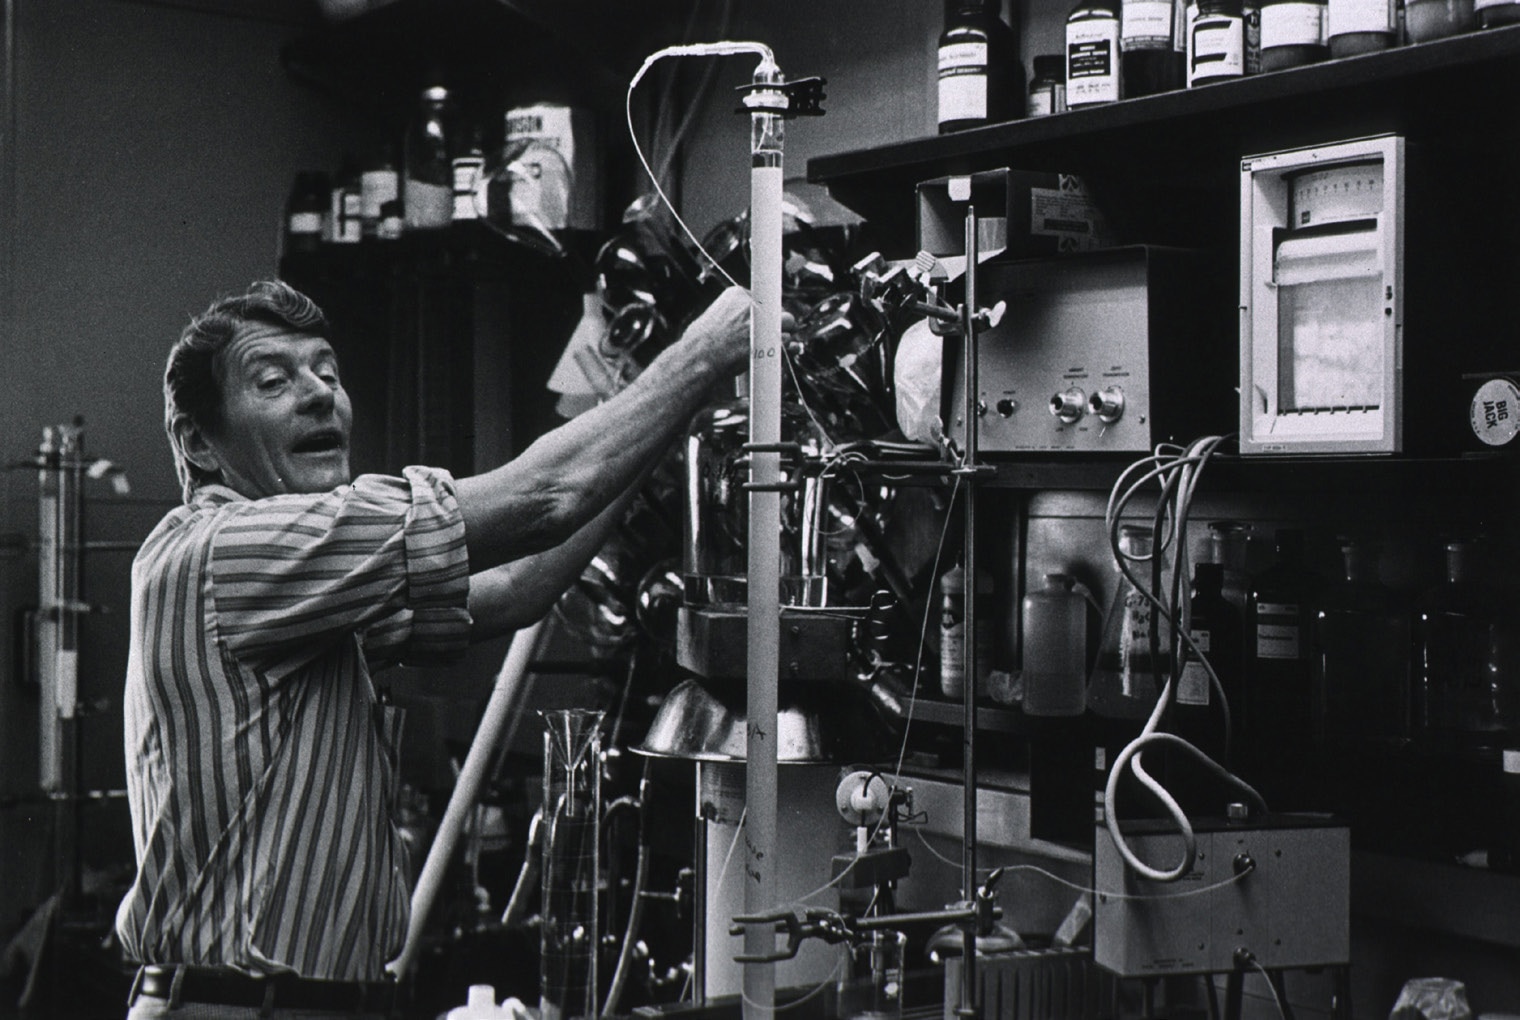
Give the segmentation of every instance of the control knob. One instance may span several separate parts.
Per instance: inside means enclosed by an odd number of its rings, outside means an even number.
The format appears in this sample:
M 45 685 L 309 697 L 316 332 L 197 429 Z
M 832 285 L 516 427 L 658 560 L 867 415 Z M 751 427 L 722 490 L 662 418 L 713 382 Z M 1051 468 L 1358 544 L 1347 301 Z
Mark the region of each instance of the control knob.
M 1122 417 L 1124 410 L 1124 397 L 1122 389 L 1117 386 L 1110 386 L 1092 394 L 1089 401 L 1089 411 L 1106 424 L 1112 424 Z
M 1052 396 L 1050 403 L 1050 413 L 1065 424 L 1072 424 L 1080 420 L 1086 411 L 1086 396 L 1080 389 L 1073 387 Z

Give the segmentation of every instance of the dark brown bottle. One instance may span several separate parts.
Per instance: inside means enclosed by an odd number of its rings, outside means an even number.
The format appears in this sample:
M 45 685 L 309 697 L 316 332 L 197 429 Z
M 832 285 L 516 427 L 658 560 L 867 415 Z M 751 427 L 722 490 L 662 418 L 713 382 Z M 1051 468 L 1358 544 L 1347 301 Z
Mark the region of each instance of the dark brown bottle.
M 1193 643 L 1183 643 L 1180 653 L 1182 663 L 1166 728 L 1180 736 L 1219 763 L 1230 767 L 1231 737 L 1240 709 L 1240 670 L 1243 621 L 1238 610 L 1223 595 L 1224 568 L 1221 564 L 1204 562 L 1195 565 L 1187 631 Z M 1166 786 L 1188 812 L 1223 816 L 1228 800 L 1239 795 L 1210 775 L 1192 756 L 1166 748 L 1165 763 Z M 1204 662 L 1205 658 L 1220 682 L 1216 688 Z M 1229 705 L 1230 730 L 1226 724 L 1227 714 L 1221 698 Z
M 1410 633 L 1409 610 L 1403 599 L 1379 580 L 1377 546 L 1348 539 L 1342 543 L 1344 570 L 1342 579 L 1326 587 L 1317 601 L 1313 633 L 1313 672 L 1315 687 L 1315 736 L 1320 748 L 1373 744 L 1390 747 L 1406 741 L 1409 734 L 1409 663 Z
M 1120 10 L 1121 71 L 1123 78 L 1123 95 L 1127 97 L 1145 96 L 1178 89 L 1184 85 L 1183 26 L 1176 24 L 1182 12 L 1172 0 L 1122 0 Z
M 1245 666 L 1245 707 L 1242 720 L 1243 752 L 1257 774 L 1248 777 L 1272 788 L 1266 795 L 1280 794 L 1284 810 L 1293 807 L 1308 780 L 1306 751 L 1312 748 L 1313 692 L 1310 650 L 1313 602 L 1324 582 L 1305 565 L 1303 531 L 1281 528 L 1276 535 L 1277 562 L 1253 577 L 1248 591 Z
M 1016 35 L 1001 16 L 1002 0 L 946 0 L 944 30 L 938 41 L 938 129 L 942 134 L 1012 119 L 1024 111 L 1024 74 L 1018 55 Z

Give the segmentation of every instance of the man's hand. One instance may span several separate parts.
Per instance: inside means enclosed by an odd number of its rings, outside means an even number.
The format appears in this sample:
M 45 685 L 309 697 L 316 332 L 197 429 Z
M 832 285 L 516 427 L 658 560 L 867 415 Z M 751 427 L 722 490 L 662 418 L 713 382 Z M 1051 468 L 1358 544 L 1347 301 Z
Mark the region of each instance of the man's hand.
M 749 359 L 751 298 L 747 291 L 739 287 L 728 287 L 688 326 L 684 336 L 688 341 L 702 345 L 703 349 L 712 353 L 726 375 L 738 372 L 747 366 Z

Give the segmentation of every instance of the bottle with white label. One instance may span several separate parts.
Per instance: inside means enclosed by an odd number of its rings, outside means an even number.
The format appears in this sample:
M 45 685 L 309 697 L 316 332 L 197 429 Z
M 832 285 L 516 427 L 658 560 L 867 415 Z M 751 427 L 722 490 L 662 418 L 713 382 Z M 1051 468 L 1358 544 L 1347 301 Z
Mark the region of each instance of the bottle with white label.
M 1121 71 L 1124 97 L 1144 96 L 1178 89 L 1184 85 L 1182 36 L 1181 27 L 1175 23 L 1185 15 L 1177 0 L 1121 0 L 1120 15 Z
M 328 173 L 316 171 L 304 171 L 297 174 L 286 205 L 284 240 L 285 253 L 316 251 L 320 244 L 329 207 L 331 186 Z
M 485 159 L 479 126 L 471 125 L 466 131 L 459 151 L 451 161 L 453 185 L 452 221 L 472 220 L 480 218 L 475 195 L 485 167 Z
M 1071 109 L 1117 101 L 1123 97 L 1120 56 L 1120 17 L 1116 0 L 1079 0 L 1068 16 L 1066 24 L 1067 74 L 1067 106 Z
M 1241 77 L 1244 72 L 1244 32 L 1240 0 L 1199 0 L 1189 27 L 1188 64 L 1188 86 L 1192 87 L 1216 81 Z
M 1262 0 L 1260 8 L 1260 54 L 1261 70 L 1265 72 L 1303 65 L 1328 59 L 1329 54 L 1327 30 L 1328 13 L 1326 0 Z
M 940 134 L 1012 119 L 1023 110 L 1024 76 L 1013 31 L 1001 16 L 1002 0 L 945 0 L 945 28 L 937 43 L 937 121 Z
M 1130 579 L 1133 574 L 1142 574 L 1148 586 L 1153 540 L 1151 527 L 1125 524 L 1120 527 L 1117 554 L 1130 573 L 1126 574 L 1116 562 L 1115 590 L 1104 618 L 1104 627 L 1088 686 L 1088 707 L 1101 719 L 1126 721 L 1136 724 L 1145 720 L 1153 709 L 1160 689 L 1171 674 L 1171 631 L 1168 616 L 1157 613 L 1151 598 Z
M 1327 0 L 1328 20 L 1327 34 L 1331 56 L 1338 58 L 1386 49 L 1393 45 L 1398 26 L 1396 0 Z
M 964 567 L 958 563 L 941 577 L 940 679 L 942 693 L 951 698 L 964 697 L 966 640 L 965 597 L 966 577 Z M 976 693 L 985 690 L 992 666 L 992 631 L 987 601 L 992 593 L 991 574 L 980 568 L 976 573 L 978 603 L 982 608 L 977 611 L 973 633 Z
M 387 141 L 376 147 L 370 162 L 361 172 L 361 220 L 362 232 L 365 237 L 372 238 L 379 236 L 383 205 L 387 202 L 398 199 L 400 195 L 400 176 L 394 142 Z
M 430 86 L 422 92 L 418 110 L 408 130 L 404 152 L 403 199 L 406 230 L 446 228 L 452 220 L 453 202 L 453 177 L 450 147 L 454 142 L 454 106 L 450 92 L 442 86 Z
M 330 192 L 330 206 L 324 238 L 327 242 L 337 244 L 356 244 L 362 239 L 362 201 L 360 175 L 356 162 L 351 155 L 345 155 L 339 171 L 333 181 Z

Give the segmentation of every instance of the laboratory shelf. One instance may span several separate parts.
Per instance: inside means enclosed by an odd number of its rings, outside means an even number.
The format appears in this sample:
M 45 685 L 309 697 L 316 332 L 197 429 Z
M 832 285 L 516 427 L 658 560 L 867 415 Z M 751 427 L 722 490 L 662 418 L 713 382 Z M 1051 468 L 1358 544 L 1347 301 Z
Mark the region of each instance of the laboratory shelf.
M 1366 851 L 1352 852 L 1352 910 L 1360 916 L 1409 928 L 1437 931 L 1510 948 L 1520 948 L 1520 876 L 1479 868 Z M 1411 819 L 1409 825 L 1419 825 L 1419 819 Z
M 1420 500 L 1442 500 L 1479 489 L 1511 493 L 1520 477 L 1520 455 L 1509 451 L 1490 453 L 1459 453 L 1448 455 L 1250 457 L 1222 454 L 1215 457 L 1199 476 L 1203 492 L 1310 494 L 1349 489 L 1367 495 L 1404 496 Z M 1028 457 L 1001 455 L 984 458 L 991 471 L 978 482 L 985 488 L 1036 491 L 1063 490 L 1109 491 L 1124 470 L 1144 454 L 1073 454 Z
M 915 184 L 936 177 L 1005 167 L 1083 175 L 1123 236 L 1141 230 L 1152 239 L 1234 238 L 1239 158 L 1254 153 L 1389 132 L 1474 146 L 1513 144 L 1496 125 L 1494 103 L 1520 87 L 1520 26 L 1511 26 L 1063 113 L 816 157 L 808 161 L 807 176 L 892 238 L 907 245 L 912 239 Z M 1150 209 L 1127 208 L 1130 199 L 1141 199 Z

